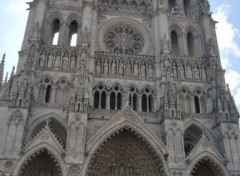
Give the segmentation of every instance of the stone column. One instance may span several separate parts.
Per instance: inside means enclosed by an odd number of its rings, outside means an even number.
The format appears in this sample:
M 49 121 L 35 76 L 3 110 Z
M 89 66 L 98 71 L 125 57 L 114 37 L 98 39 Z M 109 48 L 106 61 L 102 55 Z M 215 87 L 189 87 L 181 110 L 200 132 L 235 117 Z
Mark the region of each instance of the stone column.
M 110 110 L 110 92 L 106 92 L 106 109 L 109 110 Z
M 137 108 L 139 112 L 142 112 L 142 96 L 141 95 L 137 95 L 138 101 L 137 99 L 138 105 L 137 106 L 139 107 Z
M 55 103 L 56 93 L 56 87 L 52 87 L 52 91 L 50 95 L 50 103 Z

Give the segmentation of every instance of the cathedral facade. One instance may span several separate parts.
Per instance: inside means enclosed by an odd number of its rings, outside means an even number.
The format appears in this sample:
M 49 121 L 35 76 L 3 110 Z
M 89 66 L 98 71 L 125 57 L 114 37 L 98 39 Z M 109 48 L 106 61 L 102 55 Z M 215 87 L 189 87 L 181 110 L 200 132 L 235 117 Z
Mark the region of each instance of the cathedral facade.
M 3 80 L 5 55 L 0 65 L 0 171 L 0 176 L 240 176 L 240 162 L 239 115 L 229 88 L 225 83 L 223 70 L 221 66 L 215 30 L 215 22 L 211 17 L 209 1 L 205 0 L 33 0 L 29 4 L 29 16 L 16 70 Z

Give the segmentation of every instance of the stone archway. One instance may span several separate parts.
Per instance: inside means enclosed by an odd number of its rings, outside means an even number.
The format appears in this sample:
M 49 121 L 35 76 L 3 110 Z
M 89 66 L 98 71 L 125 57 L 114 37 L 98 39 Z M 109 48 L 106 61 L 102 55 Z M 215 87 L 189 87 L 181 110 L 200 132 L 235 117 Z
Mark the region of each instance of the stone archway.
M 25 161 L 20 170 L 18 176 L 61 176 L 63 175 L 59 164 L 55 158 L 47 149 L 43 148 L 32 155 Z
M 112 135 L 105 141 L 102 144 L 95 152 L 90 161 L 88 167 L 86 176 L 144 176 L 148 175 L 155 176 L 166 176 L 164 169 L 163 164 L 160 158 L 154 150 L 150 145 L 150 144 L 134 131 L 126 126 Z
M 200 160 L 200 161 L 196 163 L 191 172 L 190 176 L 224 176 L 224 174 L 218 165 L 213 162 L 210 158 L 206 157 L 205 157 Z

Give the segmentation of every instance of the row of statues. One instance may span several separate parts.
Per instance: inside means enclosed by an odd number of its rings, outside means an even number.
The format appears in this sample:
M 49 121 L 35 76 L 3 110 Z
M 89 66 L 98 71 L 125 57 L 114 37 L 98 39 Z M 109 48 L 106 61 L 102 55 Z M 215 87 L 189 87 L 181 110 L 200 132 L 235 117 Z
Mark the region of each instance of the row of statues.
M 58 52 L 55 54 L 51 51 L 48 53 L 44 51 L 42 51 L 39 60 L 39 67 L 44 68 L 56 68 L 66 70 L 71 69 L 75 69 L 76 67 L 76 54 L 74 51 L 71 55 L 66 52 L 64 53 Z
M 96 75 L 124 76 L 133 77 L 150 78 L 154 78 L 154 66 L 152 62 L 150 60 L 149 62 L 143 61 L 138 61 L 124 60 L 120 60 L 109 58 L 110 59 L 105 59 L 101 58 L 103 59 L 97 59 L 95 63 L 95 71 Z
M 171 71 L 174 78 L 180 78 L 182 80 L 186 80 L 192 79 L 206 81 L 207 79 L 207 73 L 206 66 L 204 64 L 200 65 L 196 64 L 193 65 L 189 63 L 185 64 L 182 62 L 181 61 L 178 65 L 176 62 L 173 62 L 171 66 Z

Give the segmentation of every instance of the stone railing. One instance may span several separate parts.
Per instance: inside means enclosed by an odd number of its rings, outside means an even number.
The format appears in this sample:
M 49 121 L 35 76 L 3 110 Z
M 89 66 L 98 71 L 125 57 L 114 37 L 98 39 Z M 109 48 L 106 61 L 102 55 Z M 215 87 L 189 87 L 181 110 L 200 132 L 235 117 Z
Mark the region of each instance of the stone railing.
M 214 119 L 215 116 L 213 114 L 201 113 L 181 113 L 181 115 L 183 119 L 188 118 L 203 119 Z
M 99 10 L 104 11 L 114 11 L 130 13 L 140 14 L 147 15 L 151 15 L 152 13 L 152 0 L 144 0 L 126 1 L 117 1 L 103 0 L 99 0 L 98 2 L 98 6 Z
M 95 63 L 95 75 L 98 76 L 105 77 L 103 76 L 112 77 L 128 77 L 146 79 L 154 79 L 155 75 L 155 57 L 151 56 L 139 55 L 123 55 L 111 53 L 103 52 L 96 52 Z

